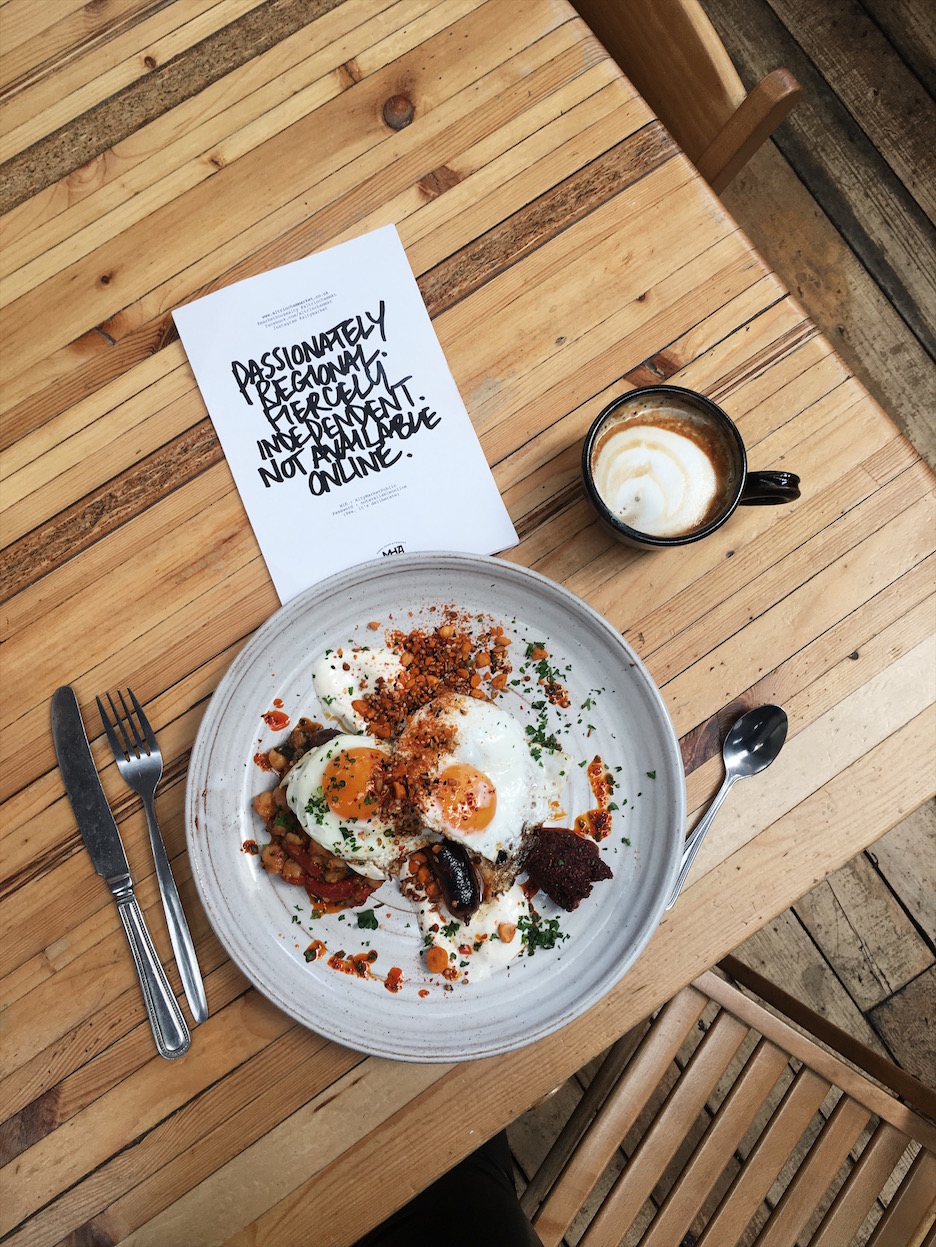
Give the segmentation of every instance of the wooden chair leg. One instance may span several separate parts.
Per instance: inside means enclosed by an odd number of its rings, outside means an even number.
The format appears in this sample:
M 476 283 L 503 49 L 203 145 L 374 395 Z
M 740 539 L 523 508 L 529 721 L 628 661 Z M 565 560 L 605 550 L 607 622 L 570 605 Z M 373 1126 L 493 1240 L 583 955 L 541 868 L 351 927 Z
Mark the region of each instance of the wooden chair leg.
M 727 122 L 722 130 L 702 153 L 696 163 L 697 170 L 719 195 L 789 113 L 802 95 L 802 87 L 789 71 L 781 68 L 773 71 L 754 87 Z

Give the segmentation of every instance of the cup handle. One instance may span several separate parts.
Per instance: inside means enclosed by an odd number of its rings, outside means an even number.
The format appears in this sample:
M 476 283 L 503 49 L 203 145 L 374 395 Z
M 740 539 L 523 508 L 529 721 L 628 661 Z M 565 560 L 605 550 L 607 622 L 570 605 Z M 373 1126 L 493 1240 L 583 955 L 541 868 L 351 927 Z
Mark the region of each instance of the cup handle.
M 762 505 L 788 503 L 800 497 L 800 478 L 791 472 L 771 470 L 747 472 L 739 503 L 743 505 Z

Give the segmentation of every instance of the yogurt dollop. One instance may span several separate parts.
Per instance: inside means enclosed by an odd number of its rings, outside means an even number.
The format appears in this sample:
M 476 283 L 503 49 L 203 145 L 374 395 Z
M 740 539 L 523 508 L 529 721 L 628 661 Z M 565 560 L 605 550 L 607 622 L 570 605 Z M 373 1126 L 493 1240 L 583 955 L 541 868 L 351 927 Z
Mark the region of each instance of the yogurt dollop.
M 631 528 L 653 536 L 666 537 L 677 536 L 693 530 L 704 521 L 719 491 L 718 479 L 711 459 L 693 438 L 671 429 L 643 423 L 629 423 L 618 426 L 602 440 L 593 457 L 593 473 L 595 485 L 609 509 Z

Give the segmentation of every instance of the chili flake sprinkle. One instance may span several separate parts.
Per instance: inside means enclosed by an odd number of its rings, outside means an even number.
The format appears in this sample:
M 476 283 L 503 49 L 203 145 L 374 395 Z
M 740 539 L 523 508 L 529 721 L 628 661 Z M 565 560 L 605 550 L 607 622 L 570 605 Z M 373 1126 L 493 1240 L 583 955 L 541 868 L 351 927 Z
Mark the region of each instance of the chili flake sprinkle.
M 366 720 L 369 733 L 384 740 L 399 735 L 408 717 L 443 690 L 483 700 L 493 700 L 505 687 L 512 668 L 509 653 L 510 639 L 504 633 L 503 626 L 490 624 L 472 632 L 452 610 L 446 610 L 441 623 L 433 629 L 418 628 L 406 633 L 397 629 L 387 631 L 386 642 L 400 657 L 404 671 L 394 682 L 378 677 L 374 688 L 353 701 L 353 708 Z

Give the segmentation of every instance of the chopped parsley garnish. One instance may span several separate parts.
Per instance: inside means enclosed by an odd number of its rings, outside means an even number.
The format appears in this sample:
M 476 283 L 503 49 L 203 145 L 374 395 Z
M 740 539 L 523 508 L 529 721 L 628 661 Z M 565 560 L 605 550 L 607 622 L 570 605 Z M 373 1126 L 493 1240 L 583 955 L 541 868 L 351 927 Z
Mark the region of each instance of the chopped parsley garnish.
M 561 931 L 558 918 L 545 919 L 536 911 L 531 909 L 531 917 L 519 917 L 517 925 L 522 934 L 522 941 L 531 957 L 537 949 L 551 950 L 555 948 L 558 941 L 567 939 L 568 935 Z
M 306 812 L 314 817 L 317 825 L 322 825 L 326 816 L 329 812 L 329 806 L 320 787 L 318 794 L 313 795 L 306 804 Z
M 357 924 L 359 928 L 374 930 L 378 929 L 378 921 L 373 909 L 369 909 L 358 912 L 357 917 Z
M 652 770 L 646 772 L 647 777 L 654 779 L 656 778 L 656 770 Z
M 551 752 L 560 751 L 561 747 L 554 734 L 550 732 L 547 735 L 548 723 L 545 710 L 540 710 L 538 723 L 535 727 L 531 724 L 525 725 L 525 731 L 529 739 L 527 744 L 531 746 L 531 753 L 538 760 L 541 755 L 541 750 L 545 749 Z M 534 749 L 538 749 L 540 752 L 534 753 Z
M 441 932 L 447 939 L 454 939 L 456 934 L 460 928 L 460 923 L 453 921 L 442 927 Z

